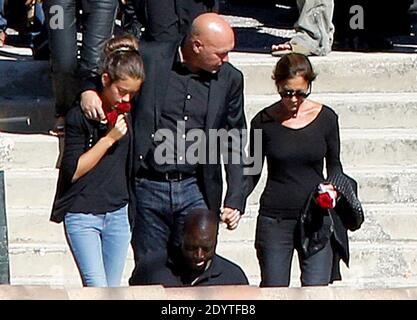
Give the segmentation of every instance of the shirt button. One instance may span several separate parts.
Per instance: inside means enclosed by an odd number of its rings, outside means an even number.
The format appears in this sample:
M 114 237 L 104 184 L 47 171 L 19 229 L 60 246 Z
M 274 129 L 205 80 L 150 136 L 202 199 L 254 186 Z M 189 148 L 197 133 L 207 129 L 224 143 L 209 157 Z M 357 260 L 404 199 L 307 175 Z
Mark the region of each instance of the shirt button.
M 139 155 L 139 159 L 142 160 L 143 159 L 143 155 Z
M 186 99 L 189 100 L 190 100 L 192 96 L 189 94 L 187 94 Z
M 188 120 L 188 116 L 184 116 L 184 120 L 187 121 Z
M 182 137 L 184 139 L 187 137 L 185 136 L 187 135 L 183 134 Z
M 151 135 L 151 138 L 154 138 L 155 136 L 155 134 L 153 132 Z
M 183 160 L 183 156 L 180 156 L 179 159 L 181 162 Z

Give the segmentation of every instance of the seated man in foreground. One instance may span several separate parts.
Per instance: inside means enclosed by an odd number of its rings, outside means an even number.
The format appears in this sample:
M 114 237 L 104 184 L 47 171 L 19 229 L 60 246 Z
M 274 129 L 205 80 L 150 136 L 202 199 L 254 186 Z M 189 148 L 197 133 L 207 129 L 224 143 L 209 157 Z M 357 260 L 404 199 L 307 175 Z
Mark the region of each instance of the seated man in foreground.
M 135 280 L 135 284 L 161 284 L 168 287 L 197 286 L 224 285 L 248 285 L 248 280 L 242 269 L 238 266 L 230 261 L 216 254 L 215 250 L 217 242 L 219 219 L 214 213 L 206 209 L 194 209 L 186 218 L 184 226 L 184 237 L 181 247 L 172 249 L 165 265 L 159 263 L 139 264 L 134 276 Z M 156 253 L 152 253 L 155 257 L 147 257 L 151 260 L 158 261 L 158 259 L 163 259 L 163 255 Z M 162 266 L 155 269 L 151 266 Z

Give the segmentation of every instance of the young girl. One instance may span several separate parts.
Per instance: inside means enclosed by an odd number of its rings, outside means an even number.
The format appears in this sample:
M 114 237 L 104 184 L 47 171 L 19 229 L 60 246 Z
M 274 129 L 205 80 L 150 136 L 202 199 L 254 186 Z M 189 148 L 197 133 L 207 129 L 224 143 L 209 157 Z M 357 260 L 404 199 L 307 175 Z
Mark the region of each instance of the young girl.
M 82 112 L 79 102 L 68 112 L 66 119 L 65 148 L 58 180 L 57 189 L 50 220 L 58 223 L 63 221 L 67 240 L 80 272 L 84 286 L 107 287 L 120 286 L 131 235 L 131 224 L 134 210 L 132 167 L 132 136 L 129 111 L 131 97 L 139 90 L 144 79 L 144 71 L 142 59 L 138 51 L 138 41 L 131 35 L 112 39 L 107 42 L 101 76 L 102 88 L 99 93 L 107 119 L 106 123 L 101 123 L 88 119 Z

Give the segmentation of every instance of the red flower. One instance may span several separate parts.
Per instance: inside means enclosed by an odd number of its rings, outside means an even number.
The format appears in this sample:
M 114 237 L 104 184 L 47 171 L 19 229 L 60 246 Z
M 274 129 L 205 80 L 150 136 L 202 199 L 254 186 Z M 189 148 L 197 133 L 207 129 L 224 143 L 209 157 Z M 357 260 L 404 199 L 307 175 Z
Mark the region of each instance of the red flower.
M 334 208 L 334 201 L 332 197 L 330 196 L 328 192 L 322 192 L 324 193 L 319 193 L 316 197 L 316 202 L 321 208 L 325 209 L 329 209 Z
M 122 102 L 124 103 L 119 103 L 112 108 L 112 111 L 106 113 L 106 117 L 109 125 L 113 128 L 117 120 L 118 115 L 121 114 L 125 113 L 130 112 L 131 108 L 131 104 L 130 103 Z

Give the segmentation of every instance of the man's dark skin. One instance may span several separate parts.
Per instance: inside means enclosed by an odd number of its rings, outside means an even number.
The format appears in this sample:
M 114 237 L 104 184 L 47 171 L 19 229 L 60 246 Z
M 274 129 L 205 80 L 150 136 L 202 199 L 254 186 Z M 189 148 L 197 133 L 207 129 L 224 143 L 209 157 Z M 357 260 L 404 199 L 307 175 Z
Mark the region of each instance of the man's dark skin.
M 214 255 L 217 242 L 218 221 L 214 214 L 207 214 L 205 210 L 200 210 L 196 209 L 193 213 L 186 221 L 184 227 L 184 238 L 181 250 L 185 266 L 188 268 L 191 281 L 195 279 L 207 269 L 210 265 Z
M 184 237 L 181 246 L 177 247 L 171 247 L 169 258 L 158 252 L 149 252 L 147 257 L 150 263 L 144 264 L 138 264 L 138 268 L 132 277 L 134 284 L 148 285 L 151 284 L 161 284 L 167 287 L 201 286 L 220 285 L 249 285 L 248 280 L 242 269 L 232 262 L 216 254 L 217 237 L 218 233 L 219 217 L 211 211 L 206 209 L 194 209 L 187 217 L 184 224 Z

